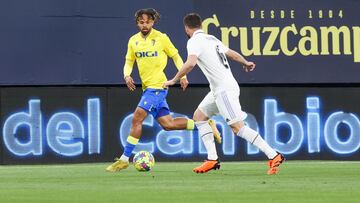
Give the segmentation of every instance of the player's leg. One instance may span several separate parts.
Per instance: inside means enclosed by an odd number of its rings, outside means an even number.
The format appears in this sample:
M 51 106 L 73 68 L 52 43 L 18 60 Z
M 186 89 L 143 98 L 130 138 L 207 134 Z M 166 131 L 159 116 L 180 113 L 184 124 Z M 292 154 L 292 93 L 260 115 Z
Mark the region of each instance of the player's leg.
M 168 131 L 175 130 L 193 130 L 195 125 L 194 120 L 181 117 L 174 118 L 169 114 L 168 114 L 157 118 L 157 120 L 164 130 Z
M 245 125 L 243 121 L 239 121 L 232 124 L 230 124 L 230 126 L 235 134 L 240 137 L 243 138 L 261 150 L 269 159 L 268 166 L 269 164 L 269 169 L 267 173 L 271 175 L 278 173 L 279 169 L 278 166 L 285 160 L 282 154 L 281 154 L 277 152 L 271 147 L 268 144 L 259 134 L 259 133 Z
M 133 115 L 132 123 L 129 136 L 128 136 L 126 144 L 124 148 L 124 151 L 120 158 L 118 159 L 112 164 L 107 167 L 106 170 L 110 172 L 115 172 L 120 170 L 125 169 L 129 166 L 129 158 L 131 155 L 133 151 L 141 136 L 142 128 L 142 124 L 148 113 L 143 109 L 139 107 L 137 107 Z
M 202 140 L 207 151 L 208 156 L 206 160 L 199 166 L 193 169 L 194 172 L 199 173 L 204 173 L 209 171 L 213 169 L 220 169 L 220 164 L 218 160 L 218 157 L 215 145 L 214 139 L 215 133 L 219 142 L 221 142 L 221 138 L 216 126 L 215 122 L 209 120 L 209 117 L 218 113 L 218 110 L 212 93 L 208 93 L 208 94 L 202 101 L 199 106 L 194 113 L 193 119 L 195 120 L 195 124 L 198 130 L 198 133 Z
M 129 164 L 129 158 L 131 155 L 133 151 L 141 136 L 142 128 L 142 124 L 149 112 L 151 112 L 152 107 L 154 104 L 154 94 L 156 94 L 152 91 L 145 90 L 135 111 L 133 114 L 132 124 L 130 129 L 130 133 L 127 139 L 126 145 L 125 145 L 123 153 L 119 159 L 116 159 L 116 161 L 105 169 L 110 172 L 115 172 L 127 168 Z
M 197 126 L 194 118 L 190 119 L 182 117 L 178 117 L 174 118 L 169 114 L 164 115 L 164 113 L 162 113 L 161 117 L 157 117 L 157 120 L 162 127 L 167 131 L 176 130 L 192 130 L 196 129 Z M 199 121 L 200 123 L 202 122 L 206 122 L 210 127 L 216 140 L 216 142 L 221 143 L 221 137 L 220 133 L 216 127 L 216 125 L 215 121 L 211 120 L 207 119 L 203 121 Z M 163 109 L 160 110 L 160 112 L 167 111 L 169 110 L 163 108 Z
M 133 150 L 138 142 L 141 136 L 142 130 L 142 124 L 148 114 L 149 113 L 142 108 L 138 107 L 137 107 L 133 115 L 132 124 L 130 130 L 130 134 L 128 135 L 127 142 L 124 148 L 124 152 L 120 159 L 128 162 Z
M 247 114 L 242 111 L 238 97 L 237 93 L 231 92 L 221 92 L 216 99 L 216 102 L 219 109 L 220 113 L 224 118 L 229 126 L 231 127 L 234 134 L 246 140 L 257 147 L 263 152 L 264 152 L 269 159 L 269 164 L 270 168 L 267 174 L 273 174 L 277 173 L 278 169 L 277 167 L 284 161 L 284 157 L 279 153 L 278 153 L 272 148 L 268 144 L 259 134 L 259 133 L 245 125 L 246 124 L 242 121 L 246 118 Z
M 257 147 L 263 152 L 264 152 L 269 159 L 273 159 L 277 154 L 277 152 L 267 144 L 267 143 L 259 134 L 259 133 L 245 125 L 243 121 L 236 121 L 236 122 L 229 124 L 234 134 L 246 140 Z
M 213 169 L 216 170 L 216 169 L 220 169 L 220 164 L 217 153 L 214 140 L 214 134 L 210 125 L 209 124 L 208 116 L 203 113 L 200 109 L 197 109 L 194 114 L 194 117 L 193 117 L 196 122 L 195 123 L 198 129 L 198 133 L 202 140 L 206 149 L 208 155 L 206 160 L 199 166 L 194 168 L 193 171 L 197 173 L 205 173 Z
M 165 92 L 164 96 L 158 98 L 159 102 L 156 107 L 156 108 L 153 109 L 153 114 L 155 118 L 156 118 L 158 122 L 166 131 L 177 130 L 194 130 L 195 126 L 194 120 L 182 117 L 173 118 L 170 114 L 169 104 L 168 106 L 166 99 L 167 92 Z

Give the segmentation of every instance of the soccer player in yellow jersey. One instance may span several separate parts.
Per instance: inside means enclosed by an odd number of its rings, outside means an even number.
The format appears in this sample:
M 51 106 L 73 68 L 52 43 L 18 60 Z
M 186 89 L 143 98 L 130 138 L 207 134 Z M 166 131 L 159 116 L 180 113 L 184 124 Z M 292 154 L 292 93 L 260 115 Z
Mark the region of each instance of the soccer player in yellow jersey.
M 133 150 L 141 137 L 142 127 L 142 123 L 149 113 L 154 117 L 165 130 L 193 130 L 195 125 L 193 119 L 181 118 L 173 118 L 170 114 L 169 107 L 166 101 L 168 90 L 163 88 L 163 83 L 167 81 L 164 71 L 167 63 L 168 57 L 172 58 L 178 70 L 182 67 L 183 62 L 177 50 L 172 43 L 167 35 L 152 28 L 159 18 L 159 13 L 154 9 L 150 8 L 148 9 L 141 9 L 136 12 L 135 16 L 135 20 L 140 32 L 134 35 L 129 39 L 125 65 L 124 66 L 124 78 L 129 89 L 133 92 L 136 87 L 131 76 L 133 65 L 136 61 L 142 83 L 143 94 L 137 107 L 133 115 L 132 125 L 123 154 L 116 162 L 107 167 L 106 171 L 115 172 L 127 168 L 129 164 L 129 159 Z M 180 79 L 181 87 L 184 91 L 189 84 L 185 76 Z M 215 136 L 220 140 L 220 135 L 215 127 Z M 215 125 L 210 121 L 213 126 Z

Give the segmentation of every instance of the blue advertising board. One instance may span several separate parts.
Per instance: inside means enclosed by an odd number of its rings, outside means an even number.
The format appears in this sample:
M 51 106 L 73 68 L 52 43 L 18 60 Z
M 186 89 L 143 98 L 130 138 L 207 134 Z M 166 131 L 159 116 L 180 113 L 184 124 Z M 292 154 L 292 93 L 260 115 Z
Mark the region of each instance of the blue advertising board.
M 127 44 L 129 37 L 138 31 L 134 21 L 135 10 L 146 7 L 156 8 L 163 16 L 155 27 L 161 31 L 167 33 L 183 58 L 186 59 L 186 38 L 181 20 L 186 13 L 197 12 L 203 17 L 205 31 L 216 36 L 229 46 L 257 64 L 257 69 L 251 73 L 244 73 L 239 64 L 231 63 L 233 73 L 240 84 L 271 84 L 346 83 L 360 83 L 360 33 L 359 14 L 360 1 L 354 0 L 339 1 L 335 0 L 296 0 L 292 1 L 278 0 L 263 1 L 259 0 L 194 0 L 172 1 L 163 0 L 125 1 L 110 0 L 104 1 L 87 0 L 67 1 L 50 0 L 44 1 L 0 1 L 0 34 L 0 85 L 77 85 L 100 84 L 124 84 L 122 72 Z M 208 84 L 205 78 L 197 68 L 189 76 L 191 84 Z M 166 72 L 170 78 L 177 71 L 172 62 L 169 62 Z M 135 70 L 133 75 L 137 83 L 141 83 Z
M 72 162 L 89 162 L 112 161 L 115 156 L 121 155 L 129 133 L 134 110 L 140 98 L 141 90 L 130 93 L 127 88 L 106 87 L 17 87 L 15 88 L 1 88 L 1 147 L 3 164 L 51 163 Z M 359 88 L 328 88 L 276 87 L 271 88 L 259 87 L 242 87 L 241 98 L 242 107 L 249 115 L 246 121 L 247 125 L 258 131 L 270 145 L 290 159 L 360 160 L 360 107 L 357 105 L 360 101 L 358 94 Z M 141 150 L 151 151 L 158 161 L 199 161 L 206 157 L 206 151 L 196 131 L 165 131 L 152 116 L 148 116 L 143 124 L 143 131 L 141 139 L 134 152 Z M 223 143 L 217 146 L 219 156 L 222 161 L 265 160 L 265 155 L 256 148 L 233 134 L 222 117 L 216 116 L 217 126 L 223 135 Z M 191 117 L 198 104 L 208 92 L 207 88 L 199 87 L 190 89 L 184 92 L 178 88 L 171 88 L 168 98 L 168 102 L 174 117 Z

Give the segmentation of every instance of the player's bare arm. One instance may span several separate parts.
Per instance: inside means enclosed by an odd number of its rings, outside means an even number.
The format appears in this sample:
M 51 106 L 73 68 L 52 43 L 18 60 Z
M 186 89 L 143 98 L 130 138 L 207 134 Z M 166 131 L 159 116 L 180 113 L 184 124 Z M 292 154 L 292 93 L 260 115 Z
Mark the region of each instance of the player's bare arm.
M 183 91 L 185 91 L 189 83 L 186 77 L 185 78 L 181 78 L 180 81 L 180 85 Z
M 174 62 L 174 63 L 179 70 L 182 67 L 183 63 L 183 62 L 180 55 L 178 54 L 176 54 L 176 55 L 172 57 L 172 59 Z M 180 81 L 180 85 L 183 91 L 185 91 L 185 90 L 187 87 L 189 83 L 186 77 L 187 76 L 182 76 L 184 77 L 181 77 Z
M 256 64 L 253 62 L 248 61 L 241 55 L 237 52 L 231 49 L 230 49 L 225 53 L 227 57 L 243 65 L 243 69 L 244 68 L 246 72 L 253 71 L 255 68 Z
M 189 55 L 186 62 L 185 62 L 183 66 L 174 77 L 174 78 L 164 83 L 163 87 L 166 88 L 173 85 L 181 78 L 190 72 L 195 66 L 197 62 L 197 56 L 195 55 Z

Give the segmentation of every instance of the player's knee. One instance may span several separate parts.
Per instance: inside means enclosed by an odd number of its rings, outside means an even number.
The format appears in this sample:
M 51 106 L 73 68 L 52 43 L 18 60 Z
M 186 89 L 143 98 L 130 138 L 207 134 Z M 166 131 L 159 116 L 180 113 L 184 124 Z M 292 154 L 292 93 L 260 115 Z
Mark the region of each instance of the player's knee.
M 240 130 L 241 129 L 237 126 L 230 126 L 234 134 L 237 134 Z
M 173 123 L 171 122 L 164 122 L 166 123 L 162 123 L 161 125 L 165 131 L 169 131 L 174 130 L 175 127 Z
M 234 134 L 237 134 L 240 130 L 241 128 L 245 126 L 244 122 L 237 122 L 235 123 L 230 125 L 231 128 Z
M 132 126 L 135 127 L 142 125 L 143 119 L 139 118 L 135 116 L 134 116 L 132 120 Z
M 166 131 L 170 131 L 174 129 L 175 128 L 171 125 L 167 125 L 163 126 L 163 129 Z
M 208 117 L 198 109 L 194 112 L 193 119 L 195 122 L 200 121 L 204 121 L 208 120 Z
M 192 119 L 196 122 L 201 121 L 205 121 L 205 120 L 195 114 L 194 114 Z

